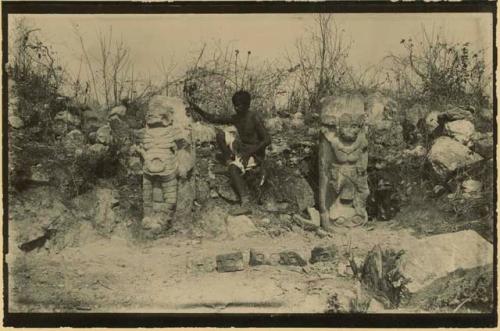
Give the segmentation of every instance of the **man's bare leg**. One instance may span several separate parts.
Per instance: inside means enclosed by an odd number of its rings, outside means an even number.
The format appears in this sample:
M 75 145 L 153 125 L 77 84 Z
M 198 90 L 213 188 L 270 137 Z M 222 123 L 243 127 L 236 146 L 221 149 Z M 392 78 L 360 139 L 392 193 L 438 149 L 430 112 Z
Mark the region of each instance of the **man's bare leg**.
M 251 213 L 249 206 L 249 196 L 246 184 L 243 178 L 242 171 L 238 167 L 234 165 L 229 165 L 229 171 L 231 184 L 233 188 L 236 192 L 240 199 L 241 208 L 235 210 L 233 214 L 244 214 Z

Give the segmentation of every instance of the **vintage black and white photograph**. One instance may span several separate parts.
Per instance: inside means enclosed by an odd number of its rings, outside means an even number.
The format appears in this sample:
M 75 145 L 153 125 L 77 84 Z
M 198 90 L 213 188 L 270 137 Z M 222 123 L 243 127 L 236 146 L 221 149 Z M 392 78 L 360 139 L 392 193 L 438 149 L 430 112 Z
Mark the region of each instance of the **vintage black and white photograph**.
M 494 110 L 494 24 L 492 12 L 386 13 L 198 13 L 8 14 L 7 52 L 4 56 L 4 87 L 7 155 L 4 222 L 8 222 L 7 289 L 9 313 L 203 313 L 430 314 L 443 313 L 472 314 L 496 312 L 494 248 L 496 241 L 496 128 Z

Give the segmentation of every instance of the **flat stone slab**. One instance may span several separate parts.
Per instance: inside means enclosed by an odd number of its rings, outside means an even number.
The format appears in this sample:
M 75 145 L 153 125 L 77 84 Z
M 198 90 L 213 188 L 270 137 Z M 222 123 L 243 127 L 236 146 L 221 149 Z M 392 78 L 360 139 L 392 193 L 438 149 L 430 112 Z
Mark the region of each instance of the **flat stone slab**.
M 223 254 L 216 256 L 217 270 L 219 272 L 231 272 L 244 270 L 245 267 L 243 259 L 243 255 L 240 251 L 235 253 Z

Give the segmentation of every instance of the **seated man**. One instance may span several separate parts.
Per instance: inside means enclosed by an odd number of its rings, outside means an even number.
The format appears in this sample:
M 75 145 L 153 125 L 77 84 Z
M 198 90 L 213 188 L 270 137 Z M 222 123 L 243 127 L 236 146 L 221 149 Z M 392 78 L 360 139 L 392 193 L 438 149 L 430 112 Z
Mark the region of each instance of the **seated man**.
M 243 209 L 247 209 L 249 200 L 247 189 L 243 177 L 246 171 L 263 163 L 265 156 L 265 149 L 271 142 L 270 136 L 264 126 L 260 116 L 256 113 L 249 110 L 251 97 L 248 91 L 238 91 L 233 95 L 232 100 L 236 114 L 226 117 L 209 114 L 193 103 L 189 101 L 191 109 L 198 113 L 206 120 L 212 123 L 219 124 L 234 125 L 236 130 L 230 130 L 225 132 L 219 131 L 217 134 L 217 143 L 222 152 L 225 163 L 229 166 L 229 172 L 232 185 L 239 197 Z

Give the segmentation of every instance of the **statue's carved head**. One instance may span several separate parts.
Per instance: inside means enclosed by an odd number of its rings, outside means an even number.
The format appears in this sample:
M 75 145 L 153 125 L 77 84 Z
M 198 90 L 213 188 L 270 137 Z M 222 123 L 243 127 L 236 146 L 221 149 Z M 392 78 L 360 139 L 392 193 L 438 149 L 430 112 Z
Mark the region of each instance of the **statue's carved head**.
M 154 96 L 148 104 L 146 115 L 146 122 L 148 126 L 163 126 L 165 127 L 171 125 L 173 120 L 173 114 L 174 110 L 171 104 L 165 102 L 165 98 L 161 96 Z
M 340 138 L 347 141 L 355 141 L 364 124 L 365 110 L 365 103 L 362 96 L 355 94 L 347 94 L 336 97 L 332 96 L 327 97 L 322 100 L 321 121 L 323 125 L 331 128 L 335 128 Z
M 345 113 L 340 116 L 338 123 L 338 133 L 341 138 L 347 141 L 355 141 L 357 137 L 363 126 L 363 114 L 355 113 L 351 114 L 349 113 Z

